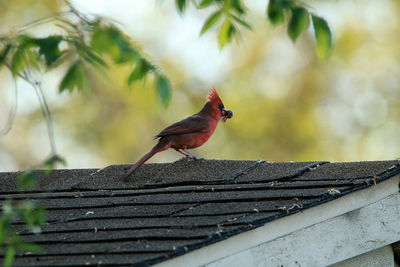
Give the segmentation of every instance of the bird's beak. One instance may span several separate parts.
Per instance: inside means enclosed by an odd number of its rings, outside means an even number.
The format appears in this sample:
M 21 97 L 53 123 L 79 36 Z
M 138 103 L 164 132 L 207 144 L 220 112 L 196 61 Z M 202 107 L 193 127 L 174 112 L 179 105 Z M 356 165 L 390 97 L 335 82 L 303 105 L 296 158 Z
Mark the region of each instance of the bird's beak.
M 220 118 L 222 122 L 224 122 L 228 119 L 232 118 L 233 116 L 233 111 L 229 110 L 227 110 L 224 108 L 221 112 L 221 118 Z

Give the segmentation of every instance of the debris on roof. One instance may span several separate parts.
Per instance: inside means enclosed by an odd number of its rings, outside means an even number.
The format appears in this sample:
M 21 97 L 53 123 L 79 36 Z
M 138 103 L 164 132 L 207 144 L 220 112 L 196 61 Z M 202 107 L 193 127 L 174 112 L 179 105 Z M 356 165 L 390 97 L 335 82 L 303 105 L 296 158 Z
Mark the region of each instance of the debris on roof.
M 16 189 L 16 173 L 0 173 L 0 200 L 3 204 L 6 199 L 32 199 L 47 208 L 47 222 L 41 234 L 32 234 L 23 227 L 22 221 L 16 222 L 14 226 L 24 240 L 36 243 L 42 248 L 42 252 L 20 252 L 16 257 L 15 266 L 56 266 L 105 265 L 120 266 L 130 264 L 146 265 L 158 263 L 255 228 L 277 219 L 332 200 L 361 189 L 372 186 L 400 173 L 400 161 L 388 161 L 334 163 L 324 162 L 294 162 L 272 163 L 264 161 L 239 161 L 217 160 L 181 161 L 169 164 L 144 164 L 127 182 L 121 179 L 129 165 L 115 165 L 100 169 L 55 170 L 48 177 L 38 170 L 39 186 L 32 191 L 20 193 Z

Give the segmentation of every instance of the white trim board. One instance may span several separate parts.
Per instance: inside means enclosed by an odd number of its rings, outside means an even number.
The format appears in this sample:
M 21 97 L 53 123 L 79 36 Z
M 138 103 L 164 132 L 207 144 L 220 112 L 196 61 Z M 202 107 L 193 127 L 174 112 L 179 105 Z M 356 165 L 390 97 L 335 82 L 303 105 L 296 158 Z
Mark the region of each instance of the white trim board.
M 287 266 L 297 266 L 296 261 L 303 266 L 333 264 L 391 243 L 400 240 L 400 223 L 399 180 L 399 176 L 395 176 L 374 186 L 354 192 L 342 197 L 292 215 L 275 220 L 253 230 L 236 235 L 223 241 L 218 242 L 183 255 L 160 263 L 158 266 L 198 266 L 202 265 L 217 266 L 274 266 L 278 263 Z M 349 244 L 356 241 L 353 236 L 358 228 L 362 231 L 361 236 L 368 242 L 353 250 L 348 247 L 334 247 L 334 243 L 339 245 L 337 238 L 345 238 Z M 324 246 L 335 250 L 335 253 L 327 256 L 323 255 L 321 250 Z M 316 230 L 323 230 L 324 235 L 314 236 Z M 390 237 L 379 238 L 383 232 L 390 233 Z M 313 253 L 310 246 L 315 243 L 312 248 L 318 250 Z M 267 249 L 274 253 L 265 255 Z M 302 260 L 308 260 L 315 264 L 310 264 Z M 368 225 L 372 225 L 379 228 L 369 228 Z M 316 237 L 321 238 L 319 243 Z M 334 242 L 331 245 L 328 241 Z M 266 262 L 267 258 L 270 262 Z

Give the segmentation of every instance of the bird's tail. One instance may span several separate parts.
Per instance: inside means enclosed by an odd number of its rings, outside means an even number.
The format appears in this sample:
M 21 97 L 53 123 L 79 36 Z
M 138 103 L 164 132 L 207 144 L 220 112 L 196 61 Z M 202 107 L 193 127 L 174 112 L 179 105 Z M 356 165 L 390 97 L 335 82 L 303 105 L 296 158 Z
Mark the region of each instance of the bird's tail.
M 152 150 L 147 153 L 135 164 L 128 170 L 125 176 L 125 179 L 129 177 L 134 171 L 142 165 L 153 156 L 157 153 L 165 150 L 169 148 L 170 147 L 170 143 L 168 142 L 162 142 L 165 140 L 161 139 L 157 145 L 152 148 Z

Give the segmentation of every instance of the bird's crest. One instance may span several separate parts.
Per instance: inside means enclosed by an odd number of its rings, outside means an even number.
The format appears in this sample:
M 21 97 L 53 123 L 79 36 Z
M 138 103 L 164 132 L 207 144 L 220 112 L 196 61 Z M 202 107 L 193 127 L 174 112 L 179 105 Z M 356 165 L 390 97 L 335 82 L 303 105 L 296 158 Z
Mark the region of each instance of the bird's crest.
M 215 88 L 216 87 L 211 87 L 209 91 L 209 93 L 207 97 L 207 102 L 219 102 L 223 103 L 222 102 Z

